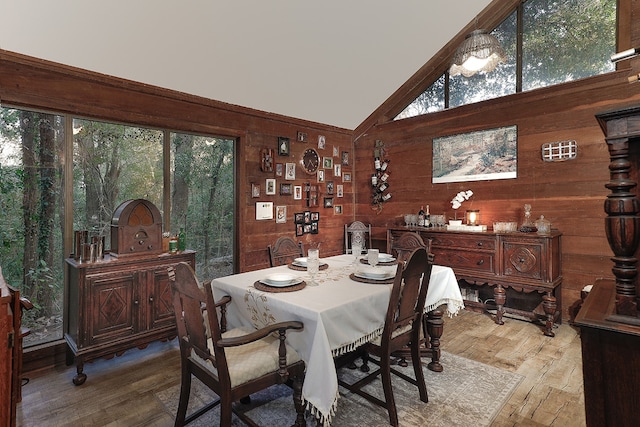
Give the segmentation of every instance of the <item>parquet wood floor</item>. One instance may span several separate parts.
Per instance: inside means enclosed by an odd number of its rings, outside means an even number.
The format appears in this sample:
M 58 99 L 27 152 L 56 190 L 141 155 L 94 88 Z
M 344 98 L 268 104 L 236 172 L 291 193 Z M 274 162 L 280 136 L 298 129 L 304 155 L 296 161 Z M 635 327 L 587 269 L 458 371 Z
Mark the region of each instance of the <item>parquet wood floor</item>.
M 529 322 L 507 318 L 504 325 L 498 327 L 487 314 L 465 311 L 453 318 L 446 317 L 441 349 L 464 357 L 521 374 L 525 377 L 494 422 L 493 427 L 517 426 L 522 427 L 546 426 L 563 427 L 579 427 L 585 425 L 580 338 L 575 328 L 564 324 L 555 329 L 556 337 L 550 338 L 543 335 L 540 327 Z M 179 358 L 176 340 L 164 343 L 154 343 L 143 350 L 130 350 L 122 356 L 109 360 L 99 360 L 84 367 L 89 379 L 83 386 L 73 386 L 74 366 L 29 375 L 29 383 L 23 387 L 23 399 L 18 408 L 17 426 L 32 427 L 65 426 L 168 426 L 173 424 L 173 418 L 165 413 L 154 393 L 179 383 Z

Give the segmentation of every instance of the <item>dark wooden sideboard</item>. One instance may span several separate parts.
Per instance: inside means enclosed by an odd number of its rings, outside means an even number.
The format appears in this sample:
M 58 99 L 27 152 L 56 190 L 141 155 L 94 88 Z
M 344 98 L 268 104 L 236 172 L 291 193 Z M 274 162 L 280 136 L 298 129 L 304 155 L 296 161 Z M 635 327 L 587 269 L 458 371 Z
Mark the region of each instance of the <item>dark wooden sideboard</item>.
M 107 254 L 103 260 L 81 263 L 72 258 L 66 259 L 69 274 L 67 323 L 65 338 L 69 348 L 67 363 L 72 364 L 75 358 L 77 373 L 73 380 L 74 384 L 79 385 L 85 382 L 84 364 L 101 357 L 108 358 L 120 355 L 126 350 L 136 347 L 143 348 L 152 341 L 172 339 L 176 334 L 171 291 L 167 268 L 181 262 L 187 262 L 195 269 L 195 251 L 188 250 L 173 254 L 142 254 L 130 257 L 115 257 Z
M 556 321 L 561 322 L 562 303 L 561 298 L 561 233 L 555 230 L 548 234 L 526 233 L 508 233 L 449 231 L 437 228 L 400 227 L 387 230 L 387 251 L 391 252 L 394 239 L 407 232 L 418 232 L 425 242 L 431 241 L 431 251 L 435 256 L 435 263 L 453 268 L 461 287 L 467 308 L 485 310 L 495 305 L 496 311 L 496 323 L 503 324 L 504 313 L 512 313 L 531 320 L 544 320 L 544 335 L 554 336 L 553 326 Z M 528 300 L 519 305 L 514 303 L 523 295 L 535 294 L 539 298 L 533 298 L 534 306 Z M 489 299 L 493 300 L 495 304 L 491 304 Z M 491 298 L 481 298 L 487 295 Z

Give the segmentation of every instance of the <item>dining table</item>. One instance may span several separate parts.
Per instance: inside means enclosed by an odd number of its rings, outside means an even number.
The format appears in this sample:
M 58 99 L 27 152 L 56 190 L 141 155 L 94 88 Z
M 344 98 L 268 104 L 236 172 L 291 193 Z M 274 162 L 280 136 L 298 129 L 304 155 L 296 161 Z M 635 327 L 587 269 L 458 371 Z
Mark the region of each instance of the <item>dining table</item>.
M 297 320 L 304 324 L 302 331 L 288 331 L 287 343 L 297 351 L 306 364 L 306 369 L 302 395 L 306 406 L 322 425 L 329 426 L 339 398 L 338 381 L 334 358 L 349 352 L 380 335 L 383 329 L 392 287 L 391 281 L 361 280 L 355 275 L 372 266 L 364 265 L 366 260 L 350 254 L 332 256 L 320 259 L 320 269 L 313 281 L 306 269 L 293 263 L 216 278 L 211 281 L 215 300 L 227 294 L 232 300 L 226 314 L 229 327 L 251 327 L 259 329 L 267 325 L 283 321 Z M 442 315 L 445 311 L 450 316 L 457 314 L 464 306 L 457 280 L 451 268 L 433 264 L 425 306 L 425 313 L 439 312 L 441 326 L 428 333 L 442 335 Z M 271 288 L 265 285 L 266 279 L 275 274 L 286 274 L 296 278 L 296 286 Z M 374 268 L 387 271 L 389 276 L 395 276 L 397 263 L 389 261 Z M 439 348 L 432 352 L 435 357 L 440 358 Z M 440 344 L 438 335 L 431 343 Z

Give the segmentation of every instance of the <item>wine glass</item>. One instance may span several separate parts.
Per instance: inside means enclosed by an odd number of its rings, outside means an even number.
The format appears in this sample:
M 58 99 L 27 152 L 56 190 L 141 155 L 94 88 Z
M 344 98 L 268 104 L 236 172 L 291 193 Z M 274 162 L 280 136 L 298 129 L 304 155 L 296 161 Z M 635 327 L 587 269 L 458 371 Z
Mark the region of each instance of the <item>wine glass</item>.
M 307 271 L 311 277 L 310 285 L 317 285 L 316 280 L 315 282 L 315 277 L 319 270 L 319 249 L 308 249 L 307 266 Z
M 379 257 L 379 250 L 377 249 L 369 249 L 368 252 L 368 264 L 375 268 L 378 263 Z

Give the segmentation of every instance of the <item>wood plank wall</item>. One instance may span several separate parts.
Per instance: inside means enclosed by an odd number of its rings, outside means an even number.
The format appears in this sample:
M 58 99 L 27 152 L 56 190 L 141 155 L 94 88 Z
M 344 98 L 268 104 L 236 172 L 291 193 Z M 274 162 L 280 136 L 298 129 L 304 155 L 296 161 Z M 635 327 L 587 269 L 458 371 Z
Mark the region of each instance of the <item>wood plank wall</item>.
M 430 205 L 431 214 L 445 213 L 449 217 L 453 216 L 450 200 L 461 190 L 472 189 L 475 195 L 459 209 L 480 209 L 483 225 L 498 220 L 522 220 L 524 203 L 531 204 L 534 218 L 544 215 L 563 235 L 562 245 L 564 318 L 568 317 L 567 308 L 579 298 L 580 289 L 600 277 L 611 277 L 612 253 L 605 237 L 603 204 L 608 192 L 604 185 L 609 181 L 609 157 L 603 134 L 594 114 L 640 103 L 640 84 L 628 84 L 629 69 L 537 91 L 519 94 L 410 119 L 378 125 L 355 143 L 357 184 L 356 219 L 372 223 L 376 240 L 380 243 L 384 240 L 386 227 L 404 224 L 403 213 L 417 213 L 421 205 Z M 432 184 L 432 138 L 512 125 L 517 125 L 518 163 L 516 179 L 454 183 Z M 369 177 L 373 169 L 373 147 L 376 140 L 383 140 L 388 153 L 392 198 L 379 214 L 371 209 Z M 578 145 L 578 159 L 556 163 L 544 162 L 541 157 L 542 143 L 575 139 Z

